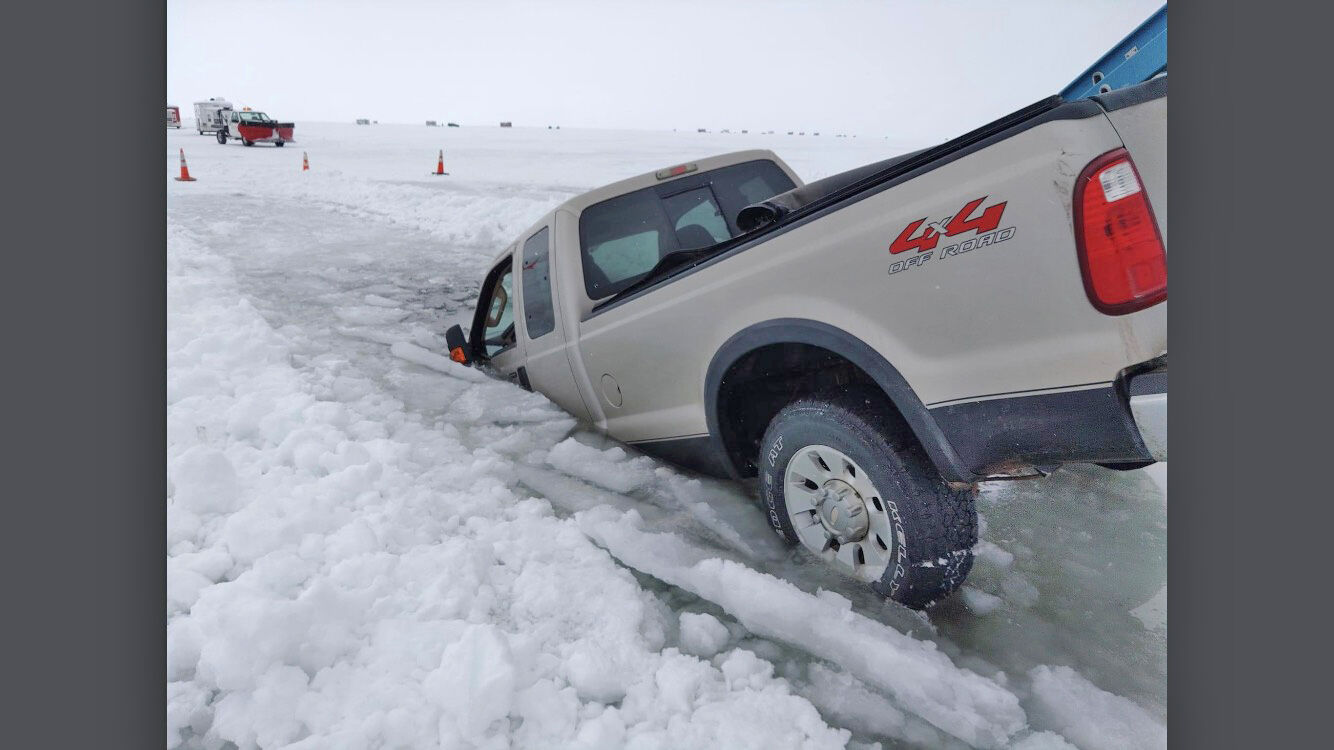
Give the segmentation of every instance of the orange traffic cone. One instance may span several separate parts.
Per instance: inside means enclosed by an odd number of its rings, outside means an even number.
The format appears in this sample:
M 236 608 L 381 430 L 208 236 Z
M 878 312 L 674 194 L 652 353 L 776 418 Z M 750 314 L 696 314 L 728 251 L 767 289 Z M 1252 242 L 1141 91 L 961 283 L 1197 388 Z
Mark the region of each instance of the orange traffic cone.
M 448 173 L 444 171 L 443 162 L 443 150 L 440 150 L 438 158 L 437 167 L 435 172 L 431 173 L 434 176 L 446 176 Z
M 196 181 L 189 173 L 187 163 L 182 148 L 180 151 L 180 176 L 174 179 L 178 181 Z
M 309 171 L 309 166 L 307 154 L 303 150 L 303 162 L 302 171 Z

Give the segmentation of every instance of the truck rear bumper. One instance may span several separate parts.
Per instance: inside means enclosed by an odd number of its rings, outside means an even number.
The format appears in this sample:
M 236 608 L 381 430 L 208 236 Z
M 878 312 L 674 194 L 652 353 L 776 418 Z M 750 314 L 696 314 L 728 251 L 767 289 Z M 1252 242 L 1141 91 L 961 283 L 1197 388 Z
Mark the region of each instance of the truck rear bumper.
M 1029 467 L 1074 463 L 1131 464 L 1166 460 L 1166 355 L 1122 370 L 1113 382 L 1035 394 L 1018 394 L 932 406 L 929 413 L 962 462 L 975 478 L 1011 474 Z
M 1150 455 L 1156 461 L 1167 461 L 1167 371 L 1165 363 L 1162 367 L 1133 377 L 1127 383 L 1130 409 L 1136 426 Z
M 1131 396 L 1130 407 L 1141 436 L 1152 457 L 1158 461 L 1167 461 L 1167 393 Z

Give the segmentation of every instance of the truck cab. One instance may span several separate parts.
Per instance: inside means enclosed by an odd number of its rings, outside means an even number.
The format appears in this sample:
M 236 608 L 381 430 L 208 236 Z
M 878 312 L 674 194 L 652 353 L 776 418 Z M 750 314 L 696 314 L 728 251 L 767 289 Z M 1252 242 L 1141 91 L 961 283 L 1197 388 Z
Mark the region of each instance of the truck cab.
M 770 150 L 749 150 L 702 159 L 608 185 L 562 204 L 522 233 L 519 240 L 498 255 L 484 281 L 465 354 L 470 362 L 483 363 L 522 387 L 543 393 L 564 409 L 604 431 L 621 413 L 625 398 L 614 376 L 614 355 L 590 356 L 579 348 L 581 326 L 595 305 L 639 281 L 666 257 L 680 251 L 710 247 L 743 234 L 736 221 L 743 208 L 804 184 L 797 175 Z

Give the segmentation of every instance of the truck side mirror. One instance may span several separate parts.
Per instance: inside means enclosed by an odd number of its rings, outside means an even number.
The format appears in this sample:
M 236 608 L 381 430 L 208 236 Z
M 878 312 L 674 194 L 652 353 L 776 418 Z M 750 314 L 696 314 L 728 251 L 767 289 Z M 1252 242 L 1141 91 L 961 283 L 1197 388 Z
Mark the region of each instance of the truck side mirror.
M 446 343 L 450 353 L 449 355 L 451 360 L 457 363 L 470 366 L 471 362 L 467 350 L 467 343 L 464 334 L 460 325 L 455 324 L 446 331 Z

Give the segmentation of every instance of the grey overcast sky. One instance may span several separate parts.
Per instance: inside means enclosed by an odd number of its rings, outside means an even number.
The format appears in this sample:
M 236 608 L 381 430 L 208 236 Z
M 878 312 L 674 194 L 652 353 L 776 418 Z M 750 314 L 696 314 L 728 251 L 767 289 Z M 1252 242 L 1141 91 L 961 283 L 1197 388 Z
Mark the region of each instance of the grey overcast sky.
M 516 125 L 653 129 L 799 130 L 884 135 L 910 143 L 940 141 L 1058 91 L 1162 4 L 1162 0 L 1038 0 L 917 2 L 886 0 L 652 0 L 536 2 L 517 0 L 168 0 L 166 98 L 187 113 L 192 102 L 217 95 L 285 119 L 343 121 L 364 117 L 386 122 L 454 121 L 466 125 L 512 120 Z

